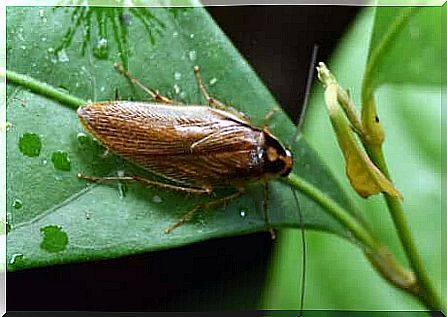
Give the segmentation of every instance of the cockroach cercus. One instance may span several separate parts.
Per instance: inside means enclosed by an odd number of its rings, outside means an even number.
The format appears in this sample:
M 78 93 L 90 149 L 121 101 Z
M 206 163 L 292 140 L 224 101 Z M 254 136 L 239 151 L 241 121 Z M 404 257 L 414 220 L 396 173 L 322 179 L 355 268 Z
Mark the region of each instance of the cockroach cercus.
M 175 223 L 168 227 L 164 232 L 168 233 L 189 219 L 201 208 L 224 203 L 241 195 L 248 182 L 260 182 L 265 184 L 265 195 L 268 191 L 267 183 L 274 178 L 285 177 L 291 172 L 293 163 L 292 153 L 270 132 L 266 126 L 260 128 L 253 125 L 246 115 L 210 96 L 202 80 L 198 66 L 193 67 L 197 83 L 201 92 L 207 100 L 208 105 L 186 105 L 161 95 L 156 91 L 144 86 L 120 65 L 115 64 L 116 68 L 132 82 L 147 92 L 152 98 L 154 102 L 109 101 L 93 103 L 79 108 L 77 112 L 84 127 L 109 150 L 161 177 L 164 181 L 158 181 L 137 176 L 101 177 L 79 175 L 79 177 L 95 181 L 108 180 L 132 180 L 170 190 L 196 194 L 211 194 L 219 187 L 229 187 L 235 189 L 232 194 L 219 198 L 215 198 L 188 211 Z M 275 237 L 267 212 L 267 197 L 264 201 L 264 219 L 273 239 Z M 274 113 L 269 112 L 264 122 Z

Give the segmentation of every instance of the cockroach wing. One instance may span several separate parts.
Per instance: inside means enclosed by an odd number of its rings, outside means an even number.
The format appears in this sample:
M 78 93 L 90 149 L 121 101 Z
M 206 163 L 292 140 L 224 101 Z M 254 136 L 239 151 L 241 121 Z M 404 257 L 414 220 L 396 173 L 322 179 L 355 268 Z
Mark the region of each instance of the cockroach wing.
M 205 186 L 211 186 L 216 183 L 229 182 L 235 178 L 247 178 L 254 170 L 260 135 L 260 131 L 229 113 L 204 106 L 191 106 L 169 105 L 137 102 L 117 101 L 109 102 L 95 103 L 79 109 L 78 113 L 84 126 L 102 143 L 109 149 L 131 161 L 149 169 L 153 172 L 177 182 Z

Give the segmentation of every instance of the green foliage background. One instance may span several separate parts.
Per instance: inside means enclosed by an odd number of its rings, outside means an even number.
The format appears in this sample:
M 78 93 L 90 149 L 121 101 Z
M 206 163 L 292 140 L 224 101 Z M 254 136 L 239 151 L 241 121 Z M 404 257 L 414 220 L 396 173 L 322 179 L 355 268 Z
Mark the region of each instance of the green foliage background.
M 411 16 L 387 49 L 375 78 L 381 85 L 376 92 L 378 112 L 386 134 L 384 150 L 394 183 L 404 196 L 403 205 L 424 262 L 437 288 L 441 289 L 441 270 L 446 259 L 441 250 L 442 243 L 441 194 L 441 60 L 441 13 L 444 8 L 422 8 Z M 374 272 L 358 248 L 344 241 L 323 233 L 309 233 L 308 250 L 309 263 L 306 307 L 315 309 L 326 308 L 339 308 L 368 310 L 385 309 L 408 310 L 421 308 L 420 303 L 391 287 Z M 402 263 L 406 263 L 405 258 L 382 197 L 372 197 L 366 200 L 360 199 L 350 186 L 344 173 L 344 163 L 324 106 L 323 88 L 319 87 L 314 90 L 305 123 L 304 135 L 318 151 L 365 217 L 370 221 L 382 240 L 386 242 Z M 396 8 L 380 8 L 375 19 L 373 7 L 365 10 L 343 39 L 328 65 L 342 86 L 349 89 L 356 104 L 360 104 L 361 81 L 369 53 L 368 44 L 373 31 L 376 37 L 372 39 L 371 49 L 379 42 L 379 34 L 386 35 L 390 24 L 400 15 Z M 296 298 L 291 290 L 297 291 L 297 282 L 290 279 L 296 267 L 290 263 L 299 261 L 296 243 L 300 233 L 289 231 L 283 235 L 283 242 L 272 267 L 272 280 L 266 294 L 265 307 L 296 307 Z M 289 262 L 286 272 L 275 268 Z M 444 282 L 442 290 L 445 295 L 447 289 Z

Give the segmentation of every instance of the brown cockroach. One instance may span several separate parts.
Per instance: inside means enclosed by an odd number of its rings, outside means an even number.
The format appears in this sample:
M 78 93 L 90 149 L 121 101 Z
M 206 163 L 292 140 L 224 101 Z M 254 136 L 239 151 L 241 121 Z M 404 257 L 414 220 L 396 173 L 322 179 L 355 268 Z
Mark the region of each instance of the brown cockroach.
M 246 115 L 210 96 L 201 78 L 198 66 L 194 67 L 195 76 L 201 92 L 207 100 L 208 105 L 187 105 L 170 99 L 144 86 L 121 66 L 114 66 L 132 82 L 147 92 L 152 98 L 154 102 L 110 101 L 93 103 L 79 108 L 77 112 L 84 127 L 109 150 L 163 178 L 167 182 L 148 179 L 138 176 L 98 177 L 78 175 L 83 178 L 95 181 L 106 180 L 132 180 L 166 189 L 196 194 L 212 194 L 217 187 L 234 187 L 235 192 L 225 197 L 214 199 L 187 212 L 175 223 L 164 231 L 168 233 L 189 219 L 200 208 L 224 203 L 241 195 L 248 182 L 264 182 L 266 196 L 268 192 L 267 183 L 274 178 L 285 177 L 291 172 L 293 163 L 292 153 L 282 145 L 278 139 L 265 126 L 261 128 L 254 126 Z M 268 219 L 267 208 L 267 196 L 264 197 L 264 216 L 268 229 L 274 239 L 274 232 Z M 266 122 L 273 112 L 266 116 Z

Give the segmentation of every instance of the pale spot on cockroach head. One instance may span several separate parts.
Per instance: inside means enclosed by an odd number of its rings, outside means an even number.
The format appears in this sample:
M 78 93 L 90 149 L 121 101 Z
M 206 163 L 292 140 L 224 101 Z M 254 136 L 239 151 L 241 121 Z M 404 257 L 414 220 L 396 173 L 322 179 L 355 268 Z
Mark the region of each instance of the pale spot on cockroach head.
M 277 160 L 278 158 L 278 154 L 277 150 L 273 147 L 268 147 L 267 152 L 267 157 L 269 161 L 273 162 Z
M 266 158 L 264 162 L 264 167 L 267 172 L 274 175 L 283 177 L 287 177 L 291 171 L 293 166 L 293 158 L 292 153 L 281 144 L 274 136 L 264 129 L 264 139 L 265 147 L 264 154 Z

